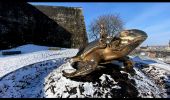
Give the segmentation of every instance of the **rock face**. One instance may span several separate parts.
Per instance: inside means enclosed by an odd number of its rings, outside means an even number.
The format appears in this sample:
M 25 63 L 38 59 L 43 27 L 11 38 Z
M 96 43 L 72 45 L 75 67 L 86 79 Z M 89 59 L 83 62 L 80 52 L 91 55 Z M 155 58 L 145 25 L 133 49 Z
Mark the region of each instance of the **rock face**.
M 67 78 L 62 76 L 62 70 L 66 70 L 71 73 L 74 69 L 68 64 L 70 63 L 66 63 L 61 66 L 48 75 L 45 79 L 45 85 L 44 89 L 45 93 L 44 93 L 46 98 L 124 98 L 145 97 L 143 98 L 154 97 L 158 98 L 162 97 L 162 95 L 159 91 L 159 89 L 152 81 L 148 80 L 147 79 L 141 72 L 136 69 L 135 68 L 136 74 L 137 75 L 133 76 L 125 72 L 121 71 L 120 72 L 119 66 L 111 64 L 107 65 L 107 68 L 105 69 L 100 70 L 96 71 L 85 77 L 84 78 L 70 79 Z
M 33 6 L 27 3 L 14 2 L 10 2 L 6 3 L 2 2 L 0 4 L 0 50 L 15 47 L 26 44 L 34 44 L 48 46 L 54 46 L 71 48 L 79 48 L 87 44 L 87 39 L 85 27 L 84 19 L 81 8 L 60 7 L 44 6 Z
M 82 78 L 72 79 L 68 79 L 65 77 L 63 77 L 61 71 L 64 69 L 70 72 L 74 70 L 69 64 L 70 63 L 66 63 L 50 74 L 46 77 L 45 82 L 45 88 L 44 86 L 45 92 L 45 97 L 64 98 L 121 98 L 136 97 L 138 96 L 138 92 L 136 88 L 134 87 L 135 83 L 134 80 L 132 80 L 128 78 L 128 74 L 122 72 L 117 72 L 113 73 L 114 70 L 108 69 L 108 68 L 97 71 L 87 76 Z

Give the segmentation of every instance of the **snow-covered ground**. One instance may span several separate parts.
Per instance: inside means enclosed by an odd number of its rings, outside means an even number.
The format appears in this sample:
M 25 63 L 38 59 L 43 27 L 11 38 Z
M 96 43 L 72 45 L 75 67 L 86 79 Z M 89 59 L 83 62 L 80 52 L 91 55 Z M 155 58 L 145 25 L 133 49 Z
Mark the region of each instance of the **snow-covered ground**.
M 135 57 L 134 56 L 133 61 L 141 63 L 147 64 L 151 66 L 155 66 L 164 70 L 168 70 L 166 71 L 170 72 L 170 64 L 167 64 L 162 61 L 151 58 L 145 57 L 146 58 L 141 57 L 137 57 L 139 56 Z
M 146 75 L 150 80 L 154 81 L 154 82 L 160 89 L 161 91 L 162 89 L 162 94 L 166 95 L 164 97 L 170 98 L 170 65 L 158 60 L 149 58 L 147 57 L 138 57 L 138 56 L 133 58 L 132 58 L 134 62 L 135 60 L 136 65 L 134 66 L 136 67 Z
M 30 44 L 28 45 L 20 46 L 20 47 L 8 50 L 8 51 L 13 50 L 19 50 L 23 53 L 21 54 L 6 56 L 2 56 L 1 54 L 0 61 L 0 78 L 5 75 L 9 73 L 25 66 L 40 62 L 44 61 L 49 60 L 60 58 L 73 57 L 71 56 L 77 55 L 75 54 L 79 51 L 76 49 L 69 49 L 53 50 L 48 50 L 48 47 L 43 46 L 39 46 Z
M 29 44 L 12 49 L 10 50 L 21 50 L 22 54 L 6 56 L 0 56 L 0 97 L 2 98 L 7 97 L 12 98 L 31 98 L 33 97 L 38 98 L 47 97 L 45 98 L 58 97 L 62 96 L 67 98 L 68 94 L 61 94 L 65 91 L 61 89 L 64 88 L 64 84 L 70 84 L 71 87 L 78 87 L 83 84 L 84 89 L 84 93 L 80 94 L 78 91 L 77 94 L 71 95 L 68 97 L 85 97 L 85 95 L 93 97 L 97 97 L 93 94 L 97 88 L 91 83 L 84 83 L 71 81 L 62 77 L 61 72 L 61 68 L 70 69 L 71 67 L 69 63 L 65 63 L 65 58 L 75 56 L 79 49 L 69 49 L 63 48 L 60 50 L 48 50 L 48 47 Z M 138 97 L 149 98 L 147 97 L 154 98 L 164 98 L 169 97 L 168 93 L 170 89 L 170 65 L 167 64 L 160 61 L 155 60 L 147 58 L 133 57 L 132 56 L 132 60 L 136 62 L 135 67 L 135 71 L 137 75 L 133 76 L 134 77 L 129 76 L 130 79 L 134 79 L 136 83 L 136 87 L 139 93 Z M 101 83 L 106 80 L 104 76 L 111 77 L 107 75 L 103 75 L 99 78 L 101 78 Z M 120 86 L 114 84 L 115 88 Z M 75 89 L 80 92 L 80 88 Z M 110 77 L 109 79 L 114 82 Z
M 30 53 L 38 51 L 48 50 L 48 47 L 46 46 L 41 46 L 32 44 L 28 44 L 26 45 L 21 46 L 14 48 L 5 50 L 1 50 L 0 53 L 3 51 L 22 51 L 22 54 L 26 53 Z M 1 57 L 5 57 L 3 56 L 1 55 Z

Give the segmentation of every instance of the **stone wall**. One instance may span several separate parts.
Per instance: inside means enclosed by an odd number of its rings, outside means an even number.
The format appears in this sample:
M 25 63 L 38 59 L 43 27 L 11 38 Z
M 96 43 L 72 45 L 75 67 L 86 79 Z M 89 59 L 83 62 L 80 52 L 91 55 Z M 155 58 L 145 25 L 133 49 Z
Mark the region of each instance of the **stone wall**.
M 26 44 L 32 44 L 48 46 L 53 46 L 69 48 L 79 48 L 86 45 L 87 43 L 87 39 L 85 27 L 84 19 L 81 8 L 60 7 L 44 6 L 33 6 L 27 3 L 11 2 L 7 2 L 5 3 L 1 2 L 0 5 L 0 49 L 6 49 L 15 47 Z

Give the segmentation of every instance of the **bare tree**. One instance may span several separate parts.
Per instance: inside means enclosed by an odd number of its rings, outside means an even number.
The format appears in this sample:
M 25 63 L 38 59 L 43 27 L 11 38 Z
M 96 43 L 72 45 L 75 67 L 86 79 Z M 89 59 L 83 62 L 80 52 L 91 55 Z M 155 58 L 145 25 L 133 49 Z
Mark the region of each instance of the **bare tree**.
M 121 18 L 120 18 L 118 14 L 108 14 L 100 16 L 98 18 L 91 22 L 90 27 L 89 25 L 89 30 L 90 34 L 88 35 L 90 35 L 90 39 L 95 39 L 100 38 L 103 36 L 101 35 L 106 35 L 106 34 L 110 36 L 113 36 L 114 38 L 114 34 L 122 30 L 123 28 L 124 23 L 123 22 Z

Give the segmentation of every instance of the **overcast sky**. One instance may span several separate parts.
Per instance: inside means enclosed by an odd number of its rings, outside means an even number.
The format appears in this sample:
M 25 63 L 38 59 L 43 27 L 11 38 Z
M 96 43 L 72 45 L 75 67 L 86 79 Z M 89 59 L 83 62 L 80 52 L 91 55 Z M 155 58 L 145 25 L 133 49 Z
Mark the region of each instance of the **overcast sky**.
M 99 16 L 105 14 L 115 14 L 115 13 L 119 14 L 122 19 L 125 23 L 125 27 L 126 29 L 130 29 L 135 28 L 140 29 L 144 31 L 148 34 L 148 39 L 141 45 L 168 45 L 168 43 L 170 39 L 170 3 L 136 3 L 138 2 L 134 3 L 126 2 L 125 3 L 119 2 L 108 2 L 110 3 L 104 2 L 103 3 L 97 2 L 93 2 L 95 3 L 89 2 L 84 2 L 78 3 L 80 2 L 75 3 L 71 2 L 63 2 L 65 3 L 57 2 L 35 2 L 30 4 L 36 5 L 40 5 L 59 6 L 78 7 L 82 7 L 83 9 L 83 13 L 85 20 L 86 28 L 88 31 L 88 27 L 91 21 L 95 19 Z

